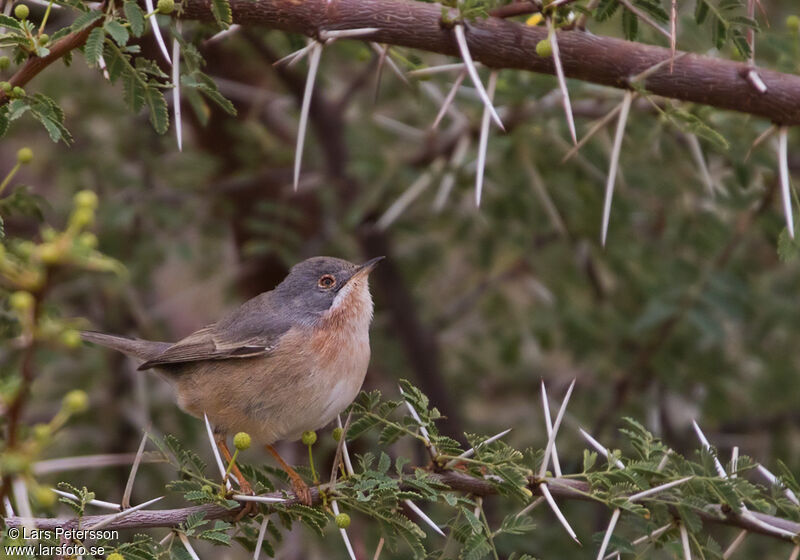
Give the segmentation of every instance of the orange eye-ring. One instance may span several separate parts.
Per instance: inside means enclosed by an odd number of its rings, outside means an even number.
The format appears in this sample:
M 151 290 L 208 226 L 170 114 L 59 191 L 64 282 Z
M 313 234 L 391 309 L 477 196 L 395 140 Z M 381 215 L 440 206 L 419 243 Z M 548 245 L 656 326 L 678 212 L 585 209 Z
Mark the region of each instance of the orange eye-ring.
M 318 286 L 322 288 L 327 289 L 332 288 L 336 283 L 334 276 L 327 274 L 321 277 L 318 282 Z

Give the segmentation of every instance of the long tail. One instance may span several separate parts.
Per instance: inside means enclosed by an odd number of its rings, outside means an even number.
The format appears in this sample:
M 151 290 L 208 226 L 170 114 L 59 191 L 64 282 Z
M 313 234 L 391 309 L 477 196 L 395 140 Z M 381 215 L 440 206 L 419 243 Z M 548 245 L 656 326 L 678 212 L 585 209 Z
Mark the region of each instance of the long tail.
M 171 346 L 171 343 L 151 341 L 106 334 L 92 331 L 82 331 L 81 334 L 83 340 L 118 351 L 130 356 L 143 360 L 150 360 L 161 354 L 165 349 Z

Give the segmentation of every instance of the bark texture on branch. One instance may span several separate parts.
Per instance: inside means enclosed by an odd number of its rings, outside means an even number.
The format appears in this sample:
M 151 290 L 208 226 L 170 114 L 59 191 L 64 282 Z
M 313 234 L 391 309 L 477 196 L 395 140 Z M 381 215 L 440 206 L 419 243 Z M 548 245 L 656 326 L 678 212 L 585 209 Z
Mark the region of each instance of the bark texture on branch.
M 239 24 L 260 26 L 317 37 L 321 30 L 376 28 L 380 30 L 362 39 L 456 56 L 458 51 L 452 30 L 441 24 L 441 5 L 408 0 L 268 0 L 231 0 L 234 21 Z M 675 58 L 672 70 L 668 63 L 647 78 L 646 89 L 658 95 L 758 115 L 780 124 L 800 125 L 800 77 L 764 69 L 756 69 L 768 90 L 761 95 L 746 79 L 748 64 L 693 54 Z M 566 77 L 624 89 L 628 79 L 671 57 L 670 49 L 575 31 L 559 31 L 558 42 Z M 472 57 L 490 67 L 519 69 L 554 74 L 552 59 L 535 55 L 535 44 L 546 37 L 546 29 L 495 18 L 467 22 L 466 35 Z M 185 0 L 182 18 L 213 21 L 209 0 Z
M 800 534 L 800 523 L 769 515 L 751 512 L 749 517 L 734 512 L 728 508 L 714 505 L 707 507 L 702 511 L 695 511 L 705 523 L 726 525 L 777 538 L 791 542 L 790 538 L 778 531 L 769 531 L 764 525 L 796 534 Z M 190 514 L 204 512 L 206 519 L 219 519 L 233 516 L 237 510 L 229 510 L 215 504 L 168 510 L 140 510 L 107 525 L 105 529 L 176 527 L 185 522 Z M 480 496 L 494 495 L 498 492 L 496 486 L 486 480 L 458 472 L 450 471 L 442 473 L 433 473 L 429 475 L 432 480 L 445 484 L 453 490 Z M 560 479 L 548 479 L 547 484 L 551 494 L 556 498 L 586 501 L 594 501 L 589 494 L 590 488 L 586 482 L 562 478 Z M 78 518 L 62 519 L 8 517 L 5 522 L 8 527 L 34 526 L 41 529 L 52 530 L 58 527 L 78 528 Z M 81 527 L 86 528 L 105 520 L 115 514 L 82 517 Z M 318 504 L 321 500 L 318 487 L 311 488 L 313 504 Z M 529 487 L 534 494 L 540 494 L 537 481 L 531 479 Z M 280 492 L 274 492 L 266 496 L 279 498 L 285 495 Z M 288 504 L 298 503 L 292 494 Z

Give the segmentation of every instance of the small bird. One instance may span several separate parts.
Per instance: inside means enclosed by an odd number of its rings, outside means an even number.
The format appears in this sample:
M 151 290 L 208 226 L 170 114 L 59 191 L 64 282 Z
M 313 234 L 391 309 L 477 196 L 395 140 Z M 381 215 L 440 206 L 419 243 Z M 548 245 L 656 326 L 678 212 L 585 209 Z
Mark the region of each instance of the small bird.
M 153 369 L 176 389 L 179 408 L 197 417 L 206 415 L 214 428 L 216 442 L 228 462 L 231 458 L 225 436 L 239 431 L 248 432 L 255 441 L 264 444 L 289 476 L 295 493 L 302 502 L 311 505 L 310 489 L 298 474 L 279 455 L 271 444 L 283 440 L 298 440 L 303 432 L 323 428 L 354 400 L 362 385 L 370 358 L 369 327 L 373 314 L 373 304 L 368 284 L 368 275 L 383 257 L 374 258 L 361 265 L 330 257 L 314 257 L 297 264 L 277 287 L 250 300 L 224 318 L 193 333 L 174 344 L 130 338 L 94 332 L 82 332 L 83 339 L 121 352 L 143 361 L 138 370 Z M 242 492 L 251 492 L 250 486 L 238 470 L 233 468 Z

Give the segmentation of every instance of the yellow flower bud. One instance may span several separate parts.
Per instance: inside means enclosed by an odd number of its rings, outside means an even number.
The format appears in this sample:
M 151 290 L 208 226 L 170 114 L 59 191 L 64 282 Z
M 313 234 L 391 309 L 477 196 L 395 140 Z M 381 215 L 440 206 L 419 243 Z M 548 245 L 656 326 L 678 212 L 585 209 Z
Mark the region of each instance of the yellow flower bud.
M 37 486 L 34 491 L 33 495 L 36 501 L 42 506 L 46 508 L 52 507 L 56 502 L 56 496 L 54 492 L 50 489 L 42 486 Z
M 84 232 L 78 237 L 77 241 L 80 246 L 90 249 L 95 249 L 98 244 L 98 240 L 95 234 L 90 232 Z
M 61 333 L 60 338 L 60 342 L 65 346 L 72 349 L 80 347 L 82 342 L 81 335 L 77 330 L 73 329 L 67 329 Z
M 238 432 L 233 439 L 234 446 L 241 451 L 245 450 L 249 448 L 251 444 L 251 438 L 249 434 L 245 432 Z
M 76 414 L 83 412 L 88 409 L 89 402 L 87 394 L 81 390 L 72 390 L 65 395 L 62 402 L 63 407 L 67 413 Z
M 76 207 L 81 208 L 88 208 L 92 210 L 96 209 L 98 205 L 98 199 L 97 194 L 90 190 L 82 190 L 75 194 L 73 201 Z
M 314 445 L 317 440 L 317 434 L 313 431 L 305 431 L 302 435 L 302 444 L 309 446 Z
M 545 58 L 552 56 L 552 45 L 549 39 L 543 39 L 537 43 L 535 49 L 538 56 Z
M 70 225 L 76 228 L 82 228 L 91 224 L 94 220 L 94 212 L 91 208 L 83 206 L 85 207 L 78 207 L 72 214 L 70 221 Z
M 340 442 L 343 433 L 343 429 L 339 427 L 335 428 L 332 433 L 333 438 L 336 442 Z
M 14 14 L 17 19 L 22 20 L 26 20 L 29 15 L 29 7 L 24 4 L 18 4 L 14 10 Z
M 335 522 L 338 528 L 342 529 L 346 529 L 350 526 L 351 522 L 350 516 L 345 513 L 340 513 L 335 516 Z
M 10 295 L 9 301 L 11 308 L 19 312 L 25 312 L 32 309 L 36 299 L 28 292 L 22 291 L 17 291 Z
M 44 264 L 55 264 L 59 262 L 64 254 L 62 250 L 56 243 L 48 242 L 40 245 L 37 252 L 39 257 Z
M 27 164 L 31 162 L 34 155 L 32 149 L 28 147 L 24 147 L 19 149 L 17 153 L 17 161 L 22 164 Z
M 107 560 L 125 560 L 123 555 L 117 552 L 116 552 L 109 554 L 106 559 Z

